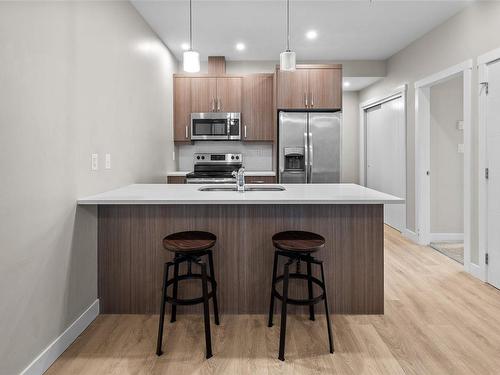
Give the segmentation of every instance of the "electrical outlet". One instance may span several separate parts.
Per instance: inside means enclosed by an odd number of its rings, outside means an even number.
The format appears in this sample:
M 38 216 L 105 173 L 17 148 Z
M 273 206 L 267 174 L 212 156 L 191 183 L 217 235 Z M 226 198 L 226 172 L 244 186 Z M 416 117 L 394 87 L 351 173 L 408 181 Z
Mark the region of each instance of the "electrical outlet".
M 105 154 L 105 169 L 111 169 L 111 155 L 112 154 L 109 153 Z
M 98 170 L 98 154 L 94 153 L 95 154 L 91 154 L 91 170 L 96 171 Z

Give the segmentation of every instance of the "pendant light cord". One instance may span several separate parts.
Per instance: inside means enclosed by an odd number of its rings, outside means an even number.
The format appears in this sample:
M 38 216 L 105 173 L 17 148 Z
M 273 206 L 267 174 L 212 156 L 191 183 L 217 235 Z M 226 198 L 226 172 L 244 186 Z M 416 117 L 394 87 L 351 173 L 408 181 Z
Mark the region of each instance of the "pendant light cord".
M 287 0 L 286 7 L 287 25 L 287 44 L 286 51 L 290 51 L 290 19 L 289 4 L 289 0 Z
M 190 21 L 190 50 L 192 50 L 192 0 L 189 1 L 189 7 Z

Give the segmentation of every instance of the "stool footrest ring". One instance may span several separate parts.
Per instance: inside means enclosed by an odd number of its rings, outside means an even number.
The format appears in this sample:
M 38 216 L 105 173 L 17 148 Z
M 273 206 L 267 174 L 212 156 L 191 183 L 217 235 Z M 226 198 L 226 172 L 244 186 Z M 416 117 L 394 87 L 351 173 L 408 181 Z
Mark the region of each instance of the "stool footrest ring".
M 325 299 L 324 287 L 324 283 L 320 280 L 314 277 L 311 277 L 311 281 L 322 289 L 323 293 L 316 297 L 309 299 L 299 299 L 287 298 L 287 303 L 295 305 L 313 305 L 319 303 Z M 284 275 L 279 275 L 281 276 L 276 277 L 275 283 L 273 284 L 273 288 L 272 292 L 275 297 L 282 301 L 283 301 L 283 297 L 276 289 L 276 284 L 284 279 Z M 308 280 L 308 276 L 303 274 L 297 273 L 289 273 L 289 279 L 297 279 Z

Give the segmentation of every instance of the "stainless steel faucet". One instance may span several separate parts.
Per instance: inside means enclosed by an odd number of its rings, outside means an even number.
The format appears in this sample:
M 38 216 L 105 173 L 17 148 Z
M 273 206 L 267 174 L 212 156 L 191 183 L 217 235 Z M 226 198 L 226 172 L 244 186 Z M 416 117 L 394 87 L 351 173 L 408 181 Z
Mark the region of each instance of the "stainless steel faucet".
M 233 171 L 232 175 L 234 176 L 232 177 L 236 177 L 236 181 L 238 192 L 244 192 L 245 190 L 245 175 L 244 177 L 245 170 L 242 166 L 238 171 Z

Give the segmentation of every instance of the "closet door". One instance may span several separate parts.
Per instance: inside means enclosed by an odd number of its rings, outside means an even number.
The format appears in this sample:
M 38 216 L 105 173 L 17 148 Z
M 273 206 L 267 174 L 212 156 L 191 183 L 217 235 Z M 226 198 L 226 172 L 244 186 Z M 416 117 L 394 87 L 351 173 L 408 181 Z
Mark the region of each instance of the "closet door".
M 405 198 L 405 118 L 403 97 L 399 97 L 368 109 L 365 111 L 366 121 L 366 186 L 373 189 L 399 197 Z M 404 205 L 384 205 L 384 222 L 401 232 L 405 227 L 406 222 Z

